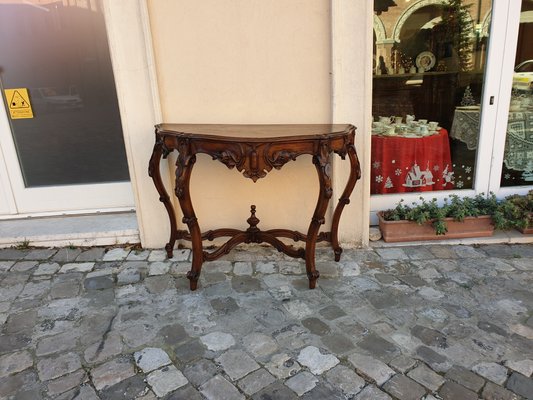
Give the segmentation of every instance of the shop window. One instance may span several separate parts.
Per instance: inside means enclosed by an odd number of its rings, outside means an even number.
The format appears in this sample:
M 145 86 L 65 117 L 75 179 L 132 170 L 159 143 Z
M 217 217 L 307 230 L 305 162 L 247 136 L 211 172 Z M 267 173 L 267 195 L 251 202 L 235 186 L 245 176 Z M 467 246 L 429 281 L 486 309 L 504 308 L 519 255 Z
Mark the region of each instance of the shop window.
M 479 133 L 479 121 L 475 127 L 467 124 L 472 117 L 479 119 L 487 47 L 491 0 L 464 1 L 458 0 L 395 0 L 384 9 L 377 5 L 383 1 L 375 0 L 375 7 L 382 10 L 374 16 L 373 123 L 372 135 L 371 194 L 379 194 L 462 189 L 473 188 L 477 144 Z

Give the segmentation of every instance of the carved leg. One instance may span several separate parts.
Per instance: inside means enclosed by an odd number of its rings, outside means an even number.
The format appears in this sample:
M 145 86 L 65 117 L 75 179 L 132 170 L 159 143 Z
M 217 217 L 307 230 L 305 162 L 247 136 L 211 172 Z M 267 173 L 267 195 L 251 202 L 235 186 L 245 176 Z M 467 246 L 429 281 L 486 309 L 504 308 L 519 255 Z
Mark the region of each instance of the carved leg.
M 350 196 L 354 188 L 357 181 L 361 175 L 360 166 L 356 151 L 353 142 L 348 146 L 347 153 L 349 157 L 351 171 L 346 186 L 335 209 L 332 220 L 331 233 L 331 243 L 335 256 L 335 261 L 340 261 L 342 249 L 339 245 L 338 236 L 338 228 L 341 215 L 345 205 L 350 204 Z
M 305 252 L 306 268 L 307 274 L 309 281 L 309 288 L 314 289 L 316 285 L 316 281 L 320 276 L 319 272 L 315 267 L 315 252 L 318 233 L 322 224 L 325 222 L 324 217 L 328 204 L 332 194 L 330 172 L 331 166 L 329 162 L 329 150 L 327 142 L 320 144 L 320 154 L 313 157 L 313 163 L 314 163 L 318 174 L 320 189 L 317 203 L 308 231 L 306 238 Z
M 154 182 L 156 188 L 160 196 L 159 199 L 164 205 L 168 214 L 170 223 L 170 236 L 169 241 L 165 247 L 168 259 L 173 257 L 173 250 L 177 237 L 177 228 L 176 217 L 173 206 L 161 178 L 160 169 L 160 163 L 161 157 L 166 158 L 170 152 L 165 147 L 162 140 L 156 140 L 151 158 L 150 158 L 148 171 Z
M 187 277 L 190 281 L 190 290 L 193 291 L 197 289 L 197 284 L 201 271 L 202 264 L 204 259 L 201 232 L 192 204 L 189 187 L 191 172 L 196 159 L 195 155 L 191 153 L 188 140 L 181 140 L 178 146 L 179 155 L 176 164 L 176 187 L 175 191 L 179 200 L 180 206 L 184 216 L 183 221 L 188 227 L 191 236 L 192 248 L 193 253 L 191 270 L 188 272 Z

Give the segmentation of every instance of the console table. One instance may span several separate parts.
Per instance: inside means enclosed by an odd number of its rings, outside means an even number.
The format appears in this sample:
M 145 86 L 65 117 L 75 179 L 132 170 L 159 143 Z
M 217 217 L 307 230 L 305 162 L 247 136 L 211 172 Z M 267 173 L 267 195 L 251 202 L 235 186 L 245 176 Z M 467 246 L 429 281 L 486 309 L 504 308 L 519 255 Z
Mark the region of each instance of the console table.
M 169 216 L 170 226 L 170 238 L 165 247 L 168 258 L 172 257 L 176 240 L 181 239 L 192 241 L 192 265 L 187 277 L 190 281 L 190 290 L 196 290 L 203 262 L 216 260 L 240 243 L 268 243 L 289 256 L 305 259 L 309 288 L 313 289 L 319 276 L 315 266 L 315 250 L 317 241 L 327 241 L 331 243 L 336 261 L 340 260 L 342 250 L 338 241 L 338 227 L 342 211 L 360 177 L 360 167 L 354 145 L 355 127 L 351 125 L 226 125 L 164 124 L 155 125 L 155 143 L 149 164 L 149 175 L 152 179 Z M 190 176 L 198 153 L 204 153 L 223 163 L 230 169 L 235 168 L 246 178 L 256 181 L 265 177 L 272 168 L 281 169 L 283 165 L 303 154 L 311 154 L 319 179 L 319 194 L 317 203 L 306 234 L 286 229 L 260 230 L 257 226 L 260 220 L 255 216 L 256 207 L 251 205 L 251 215 L 247 220 L 249 226 L 246 230 L 228 229 L 216 229 L 202 233 L 195 214 L 189 188 Z M 320 227 L 325 221 L 324 216 L 332 195 L 331 174 L 331 153 L 336 153 L 343 159 L 348 155 L 351 171 L 345 188 L 334 211 L 330 231 L 319 233 Z M 160 160 L 167 157 L 174 150 L 178 151 L 175 174 L 175 194 L 178 198 L 184 221 L 189 231 L 177 229 L 176 215 L 160 174 Z M 220 237 L 229 237 L 226 243 L 212 252 L 203 251 L 203 240 L 213 240 Z M 305 242 L 305 248 L 296 248 L 281 242 L 280 237 Z

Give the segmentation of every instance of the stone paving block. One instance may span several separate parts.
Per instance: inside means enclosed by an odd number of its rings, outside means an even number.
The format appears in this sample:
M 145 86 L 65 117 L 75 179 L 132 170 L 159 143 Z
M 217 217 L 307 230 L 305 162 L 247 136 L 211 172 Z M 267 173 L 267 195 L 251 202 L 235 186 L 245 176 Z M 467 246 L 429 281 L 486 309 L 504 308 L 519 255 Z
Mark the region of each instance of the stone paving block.
M 114 248 L 106 252 L 103 256 L 102 261 L 120 261 L 125 260 L 128 255 L 129 255 L 130 251 L 129 249 L 121 248 Z
M 330 331 L 330 327 L 325 323 L 321 320 L 315 317 L 311 317 L 305 319 L 301 321 L 302 325 L 308 329 L 311 333 L 321 336 L 327 335 Z
M 508 376 L 508 372 L 507 368 L 499 364 L 487 362 L 483 362 L 476 365 L 472 367 L 472 371 L 485 378 L 497 384 L 502 385 L 506 381 Z
M 466 400 L 478 400 L 478 395 L 474 392 L 454 382 L 448 381 L 442 386 L 439 392 L 440 397 L 444 400 L 459 400 L 457 399 Z
M 0 261 L 0 272 L 6 272 L 14 265 L 14 261 Z
M 360 392 L 366 384 L 363 378 L 362 378 L 349 368 L 342 365 L 338 365 L 330 370 L 325 374 L 326 379 L 332 386 L 340 389 L 348 398 L 352 398 L 356 394 Z
M 451 246 L 459 258 L 481 258 L 486 257 L 486 254 L 481 250 L 477 250 L 470 246 L 462 245 L 459 245 L 455 246 Z
M 10 269 L 11 272 L 24 272 L 29 271 L 33 269 L 37 266 L 38 262 L 36 261 L 19 261 L 14 264 Z
M 114 284 L 112 277 L 104 276 L 98 276 L 96 277 L 88 278 L 84 280 L 83 284 L 86 290 L 100 290 L 113 288 Z
M 292 316 L 297 319 L 302 319 L 306 317 L 310 316 L 314 314 L 313 312 L 306 303 L 300 300 L 291 300 L 282 304 L 287 311 Z
M 234 386 L 220 375 L 216 375 L 204 384 L 199 388 L 200 392 L 204 395 L 207 400 L 244 400 L 245 398 Z
M 283 302 L 288 301 L 292 298 L 294 297 L 293 289 L 291 286 L 287 285 L 281 285 L 281 286 L 269 288 L 268 291 L 271 296 L 276 300 L 279 302 Z
M 369 385 L 363 389 L 357 396 L 356 394 L 355 400 L 392 400 L 392 398 L 388 395 L 373 385 Z
M 169 277 L 169 275 L 160 275 L 156 276 L 149 276 L 144 280 L 144 284 L 150 294 L 161 294 L 166 291 L 170 290 L 174 290 L 174 282 L 173 278 Z
M 220 351 L 225 350 L 235 345 L 235 341 L 234 337 L 230 334 L 222 332 L 213 332 L 200 337 L 201 342 L 210 350 L 215 351 Z
M 370 333 L 357 343 L 357 346 L 367 351 L 372 355 L 380 359 L 388 361 L 394 357 L 400 351 L 398 347 L 374 333 Z
M 268 386 L 255 394 L 252 398 L 252 400 L 270 400 L 268 399 L 277 400 L 294 400 L 298 399 L 297 395 L 289 388 L 278 381 Z
M 279 272 L 282 274 L 291 275 L 298 275 L 302 273 L 303 273 L 303 267 L 301 263 L 296 261 L 285 261 L 283 262 L 279 262 L 278 264 L 279 268 Z
M 23 371 L 33 366 L 33 359 L 31 355 L 28 351 L 22 351 L 18 352 L 12 353 L 0 356 L 0 379 L 10 375 Z
M 522 375 L 514 371 L 509 378 L 506 384 L 506 388 L 519 395 L 529 399 L 533 397 L 533 378 L 529 378 Z
M 285 380 L 285 385 L 295 392 L 299 397 L 306 393 L 313 389 L 317 385 L 318 379 L 314 375 L 306 371 L 297 374 L 286 381 Z
M 344 277 L 352 277 L 359 276 L 361 273 L 361 268 L 358 262 L 355 261 L 345 260 L 340 263 L 339 267 L 340 271 L 340 275 Z
M 327 320 L 331 321 L 345 316 L 348 315 L 340 307 L 334 304 L 332 304 L 321 309 L 319 312 L 320 315 Z
M 36 355 L 40 357 L 64 351 L 73 349 L 76 347 L 79 334 L 76 332 L 71 331 L 67 331 L 53 336 L 49 336 L 42 339 L 38 342 L 36 350 Z
M 445 335 L 438 331 L 431 328 L 429 328 L 420 325 L 416 325 L 411 329 L 411 333 L 425 344 L 431 346 L 442 348 L 447 348 L 447 340 Z
M 292 358 L 287 354 L 282 353 L 273 355 L 269 363 L 268 362 L 265 366 L 267 370 L 278 378 L 283 379 L 288 377 L 293 376 L 301 370 L 301 368 L 297 361 Z
M 246 336 L 242 339 L 242 343 L 246 351 L 256 358 L 265 357 L 277 351 L 278 347 L 275 341 L 271 338 L 272 337 L 262 333 L 254 332 Z
M 34 276 L 48 275 L 52 275 L 56 273 L 59 270 L 60 266 L 58 263 L 40 263 L 38 267 L 33 273 Z
M 404 355 L 400 355 L 395 357 L 390 361 L 389 365 L 396 370 L 402 373 L 405 373 L 412 369 L 412 368 L 416 366 L 417 362 L 417 361 L 411 358 Z
M 246 395 L 250 396 L 254 394 L 273 383 L 276 381 L 275 377 L 273 376 L 266 370 L 261 368 L 261 369 L 255 371 L 245 377 L 238 382 L 239 387 Z
M 9 353 L 27 348 L 31 343 L 31 339 L 28 335 L 21 333 L 16 334 L 6 335 L 7 334 L 0 335 L 0 354 Z
M 407 374 L 408 377 L 414 380 L 428 389 L 433 392 L 435 392 L 445 383 L 445 379 L 440 375 L 436 373 L 423 364 L 421 364 Z
M 527 377 L 530 377 L 533 373 L 533 360 L 527 359 L 523 360 L 508 360 L 505 362 L 505 366 L 514 371 L 518 372 Z
M 251 262 L 235 262 L 234 265 L 233 269 L 233 273 L 236 275 L 252 275 L 253 271 Z
M 175 346 L 183 343 L 190 340 L 190 337 L 181 324 L 175 323 L 177 324 L 168 325 L 161 328 L 158 333 L 158 337 L 162 338 L 164 343 L 169 346 Z
M 20 313 L 14 314 L 9 315 L 5 328 L 5 332 L 9 334 L 14 333 L 25 330 L 32 329 L 35 325 L 37 317 L 37 310 L 28 310 Z
M 255 263 L 255 269 L 256 273 L 267 274 L 273 274 L 278 272 L 277 267 L 275 263 L 271 262 L 269 262 L 259 261 Z
M 318 348 L 314 346 L 308 346 L 303 349 L 300 352 L 297 359 L 300 364 L 306 366 L 312 373 L 316 375 L 320 375 L 326 371 L 332 368 L 340 362 L 337 357 L 331 354 L 322 354 Z
M 452 366 L 449 360 L 444 356 L 436 352 L 430 348 L 425 346 L 421 346 L 416 349 L 416 356 L 430 366 L 434 371 L 439 372 L 445 372 L 449 370 Z
M 139 351 L 134 353 L 134 360 L 137 365 L 143 372 L 147 373 L 160 368 L 167 365 L 171 364 L 171 361 L 168 355 L 163 349 L 147 347 Z
M 233 381 L 237 380 L 241 378 L 260 367 L 251 357 L 241 350 L 229 350 L 214 360 L 220 364 L 226 373 Z
M 127 261 L 146 261 L 150 253 L 150 250 L 132 250 L 128 255 L 126 258 Z
M 351 340 L 346 336 L 342 334 L 338 333 L 334 333 L 322 337 L 321 341 L 328 350 L 333 353 L 337 354 L 341 354 L 346 353 L 352 351 L 355 347 Z
M 353 353 L 348 357 L 348 361 L 353 365 L 358 373 L 371 379 L 379 386 L 383 385 L 385 382 L 395 375 L 395 372 L 382 362 L 374 358 L 361 354 L 357 353 Z
M 55 396 L 63 393 L 75 388 L 79 387 L 83 382 L 87 380 L 86 372 L 81 369 L 68 375 L 52 380 L 47 383 L 47 395 L 51 396 Z
M 119 354 L 122 352 L 123 346 L 119 332 L 111 332 L 103 339 L 103 343 L 100 341 L 93 344 L 86 348 L 84 352 L 84 358 L 86 362 L 91 364 L 95 363 L 99 363 Z
M 173 253 L 173 257 L 168 261 L 175 262 L 181 262 L 188 261 L 190 257 L 191 253 L 191 249 L 174 249 Z
M 454 381 L 467 388 L 477 393 L 483 386 L 486 381 L 478 375 L 473 373 L 465 368 L 460 366 L 454 366 L 448 370 L 444 378 Z
M 154 371 L 147 376 L 147 381 L 156 395 L 156 396 L 161 397 L 165 396 L 171 392 L 178 389 L 183 386 L 185 386 L 188 382 L 184 375 L 173 364 Z
M 524 337 L 530 340 L 533 340 L 533 328 L 530 327 L 525 325 L 519 324 L 514 324 L 510 326 L 510 328 L 511 332 Z
M 377 248 L 375 249 L 376 253 L 378 253 L 381 258 L 385 260 L 408 260 L 409 256 L 405 253 L 403 249 L 401 248 L 389 247 L 391 248 Z
M 205 351 L 206 349 L 198 339 L 195 339 L 188 342 L 183 343 L 175 348 L 175 355 L 181 362 L 186 363 L 204 356 Z
M 183 369 L 183 373 L 186 378 L 196 387 L 200 386 L 217 374 L 218 370 L 213 362 L 205 359 L 201 359 L 188 365 Z
M 426 390 L 420 385 L 411 379 L 401 374 L 397 374 L 385 383 L 382 388 L 388 393 L 392 395 L 394 398 L 398 398 L 400 400 L 419 400 L 426 394 Z
M 105 250 L 102 248 L 95 247 L 84 251 L 76 257 L 76 261 L 78 262 L 93 261 L 98 261 L 102 260 L 103 254 L 104 256 Z
M 94 267 L 95 263 L 93 262 L 86 262 L 82 263 L 68 263 L 63 265 L 59 271 L 59 273 L 78 272 L 90 272 Z
M 66 353 L 58 356 L 39 360 L 37 366 L 39 377 L 41 381 L 51 380 L 75 371 L 81 368 L 81 363 L 79 357 L 74 353 Z
M 72 248 L 66 247 L 64 248 L 60 248 L 51 259 L 52 262 L 65 263 L 71 262 L 75 260 L 82 251 L 81 249 L 77 248 Z
M 485 400 L 519 400 L 522 398 L 514 393 L 508 390 L 489 381 L 483 389 L 482 394 L 482 398 Z
M 167 262 L 158 261 L 156 262 L 152 262 L 149 264 L 148 271 L 148 275 L 151 276 L 168 274 L 170 269 L 171 263 Z
M 204 398 L 199 391 L 190 385 L 185 385 L 169 395 L 165 397 L 165 400 L 204 400 Z M 135 400 L 143 400 L 143 398 L 138 398 Z M 153 395 L 153 400 L 157 399 Z M 152 400 L 151 398 L 146 400 Z
M 108 387 L 110 387 L 122 381 L 135 375 L 133 364 L 125 357 L 119 357 L 103 364 L 91 370 L 92 381 L 95 387 L 98 391 Z
M 261 290 L 261 285 L 259 280 L 255 278 L 248 276 L 236 276 L 231 279 L 231 283 L 232 287 L 236 292 L 241 293 L 247 293 L 251 292 L 253 293 Z
M 50 291 L 50 297 L 53 299 L 59 299 L 70 298 L 74 297 L 78 295 L 80 290 L 80 286 L 78 282 L 74 281 L 69 281 L 65 282 L 58 282 L 53 284 Z
M 155 400 L 155 396 L 149 389 L 142 375 L 137 374 L 122 381 L 101 391 L 100 396 L 101 400 L 138 399 L 142 399 L 147 392 L 152 393 L 152 397 L 151 400 Z M 148 396 L 147 400 L 151 398 Z

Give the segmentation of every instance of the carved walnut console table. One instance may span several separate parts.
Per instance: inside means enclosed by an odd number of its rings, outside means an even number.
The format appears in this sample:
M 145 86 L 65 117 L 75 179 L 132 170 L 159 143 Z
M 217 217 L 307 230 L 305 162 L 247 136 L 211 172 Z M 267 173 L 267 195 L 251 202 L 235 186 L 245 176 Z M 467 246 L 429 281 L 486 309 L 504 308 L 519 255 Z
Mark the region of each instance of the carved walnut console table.
M 149 174 L 152 178 L 169 216 L 170 224 L 170 239 L 165 247 L 168 257 L 172 258 L 175 242 L 179 239 L 190 240 L 192 244 L 192 267 L 187 276 L 190 281 L 190 289 L 195 291 L 203 262 L 215 260 L 228 252 L 240 243 L 268 243 L 289 256 L 305 259 L 310 289 L 314 288 L 320 273 L 315 268 L 315 249 L 317 241 L 329 241 L 334 251 L 336 261 L 340 260 L 342 250 L 338 242 L 338 227 L 341 214 L 360 176 L 360 168 L 354 144 L 355 127 L 351 125 L 205 125 L 161 124 L 156 126 L 156 140 L 149 166 Z M 190 177 L 197 153 L 204 153 L 223 163 L 229 168 L 235 168 L 246 177 L 255 181 L 266 176 L 273 168 L 279 169 L 285 164 L 303 154 L 311 155 L 319 177 L 319 194 L 317 203 L 306 235 L 296 231 L 281 229 L 262 231 L 257 227 L 259 220 L 255 215 L 255 206 L 251 205 L 251 215 L 248 219 L 249 228 L 243 231 L 235 229 L 217 229 L 202 233 L 194 211 L 189 188 Z M 330 231 L 319 233 L 332 192 L 331 181 L 331 153 L 336 153 L 343 159 L 348 155 L 351 166 L 349 179 L 334 211 Z M 177 229 L 176 216 L 169 196 L 162 182 L 159 166 L 161 157 L 166 158 L 174 149 L 178 152 L 175 175 L 176 181 L 175 192 L 184 216 L 183 221 L 188 227 L 188 231 Z M 213 240 L 220 237 L 230 237 L 228 241 L 214 252 L 203 251 L 203 240 Z M 281 242 L 280 237 L 305 242 L 305 248 L 296 248 Z

